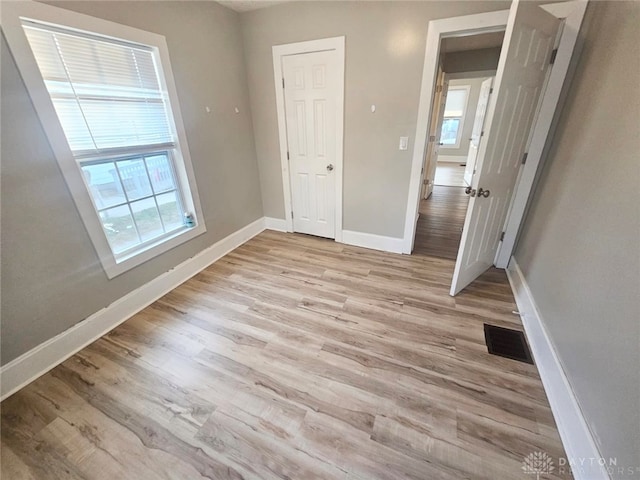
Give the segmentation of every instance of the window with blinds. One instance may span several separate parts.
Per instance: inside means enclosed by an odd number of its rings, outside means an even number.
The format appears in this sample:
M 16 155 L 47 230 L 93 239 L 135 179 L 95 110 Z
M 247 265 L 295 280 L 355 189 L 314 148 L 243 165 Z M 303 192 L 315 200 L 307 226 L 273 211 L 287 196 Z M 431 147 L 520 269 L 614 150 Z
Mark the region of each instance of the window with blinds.
M 28 22 L 24 22 L 23 26 L 71 149 L 75 156 L 107 152 L 125 147 L 175 146 L 169 120 L 168 103 L 162 88 L 154 57 L 152 48 L 136 45 Z
M 192 226 L 192 216 L 188 213 L 186 225 L 183 197 L 174 164 L 178 146 L 175 137 L 172 115 L 162 75 L 152 47 L 23 20 L 22 25 L 72 153 L 80 167 L 107 239 L 116 258 L 126 256 Z

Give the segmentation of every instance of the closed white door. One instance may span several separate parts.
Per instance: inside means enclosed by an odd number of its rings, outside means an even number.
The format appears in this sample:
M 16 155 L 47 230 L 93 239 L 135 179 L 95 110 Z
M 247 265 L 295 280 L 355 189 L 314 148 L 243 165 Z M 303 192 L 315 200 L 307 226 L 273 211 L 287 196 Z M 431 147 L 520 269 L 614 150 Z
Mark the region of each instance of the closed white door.
M 335 50 L 283 56 L 282 61 L 290 179 L 294 231 L 335 239 L 336 179 L 335 171 L 337 148 L 337 102 L 339 97 L 338 56 Z
M 537 108 L 538 101 L 545 84 L 546 76 L 560 21 L 534 4 L 515 0 L 512 5 L 509 16 L 494 86 L 494 93 L 490 98 L 484 135 L 478 153 L 476 171 L 472 181 L 471 197 L 465 220 L 450 293 L 455 295 L 493 264 L 515 183 Z
M 466 164 L 464 176 L 464 180 L 468 187 L 471 185 L 475 167 L 479 147 L 481 140 L 483 127 L 494 77 L 490 77 L 482 82 L 475 116 Z

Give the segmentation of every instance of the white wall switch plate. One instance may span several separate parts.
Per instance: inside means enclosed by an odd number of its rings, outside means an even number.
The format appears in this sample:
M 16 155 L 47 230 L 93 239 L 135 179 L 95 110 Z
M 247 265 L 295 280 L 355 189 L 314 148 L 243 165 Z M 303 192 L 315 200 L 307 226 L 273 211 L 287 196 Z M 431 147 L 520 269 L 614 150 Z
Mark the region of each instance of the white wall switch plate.
M 400 137 L 399 148 L 399 150 L 407 150 L 408 148 L 408 141 L 409 137 Z

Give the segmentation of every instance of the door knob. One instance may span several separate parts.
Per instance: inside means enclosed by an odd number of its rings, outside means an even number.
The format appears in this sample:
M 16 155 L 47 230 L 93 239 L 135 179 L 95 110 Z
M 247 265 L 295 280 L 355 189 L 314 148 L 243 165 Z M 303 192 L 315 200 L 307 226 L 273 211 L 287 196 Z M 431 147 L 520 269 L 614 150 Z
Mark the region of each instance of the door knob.
M 466 194 L 472 196 L 470 197 L 475 197 L 476 195 L 476 190 L 471 188 L 470 186 L 468 187 L 466 187 L 465 192 Z
M 489 190 L 485 190 L 481 188 L 479 188 L 477 193 L 478 197 L 482 197 L 486 198 L 489 197 L 490 193 L 490 191 Z
M 334 167 L 333 164 L 329 164 L 329 166 L 328 164 L 326 168 L 329 172 L 333 171 Z

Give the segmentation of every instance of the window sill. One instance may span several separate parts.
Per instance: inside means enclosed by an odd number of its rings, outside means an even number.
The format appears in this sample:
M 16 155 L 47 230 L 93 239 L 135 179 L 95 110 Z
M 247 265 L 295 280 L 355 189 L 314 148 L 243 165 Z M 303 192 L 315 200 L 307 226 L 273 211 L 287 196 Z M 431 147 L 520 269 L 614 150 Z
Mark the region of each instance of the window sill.
M 206 232 L 206 227 L 201 221 L 197 226 L 179 230 L 172 235 L 164 238 L 153 244 L 147 246 L 143 249 L 139 250 L 118 258 L 112 255 L 107 258 L 101 258 L 101 262 L 108 278 L 111 279 L 139 265 L 160 255 L 165 252 L 182 244 Z

